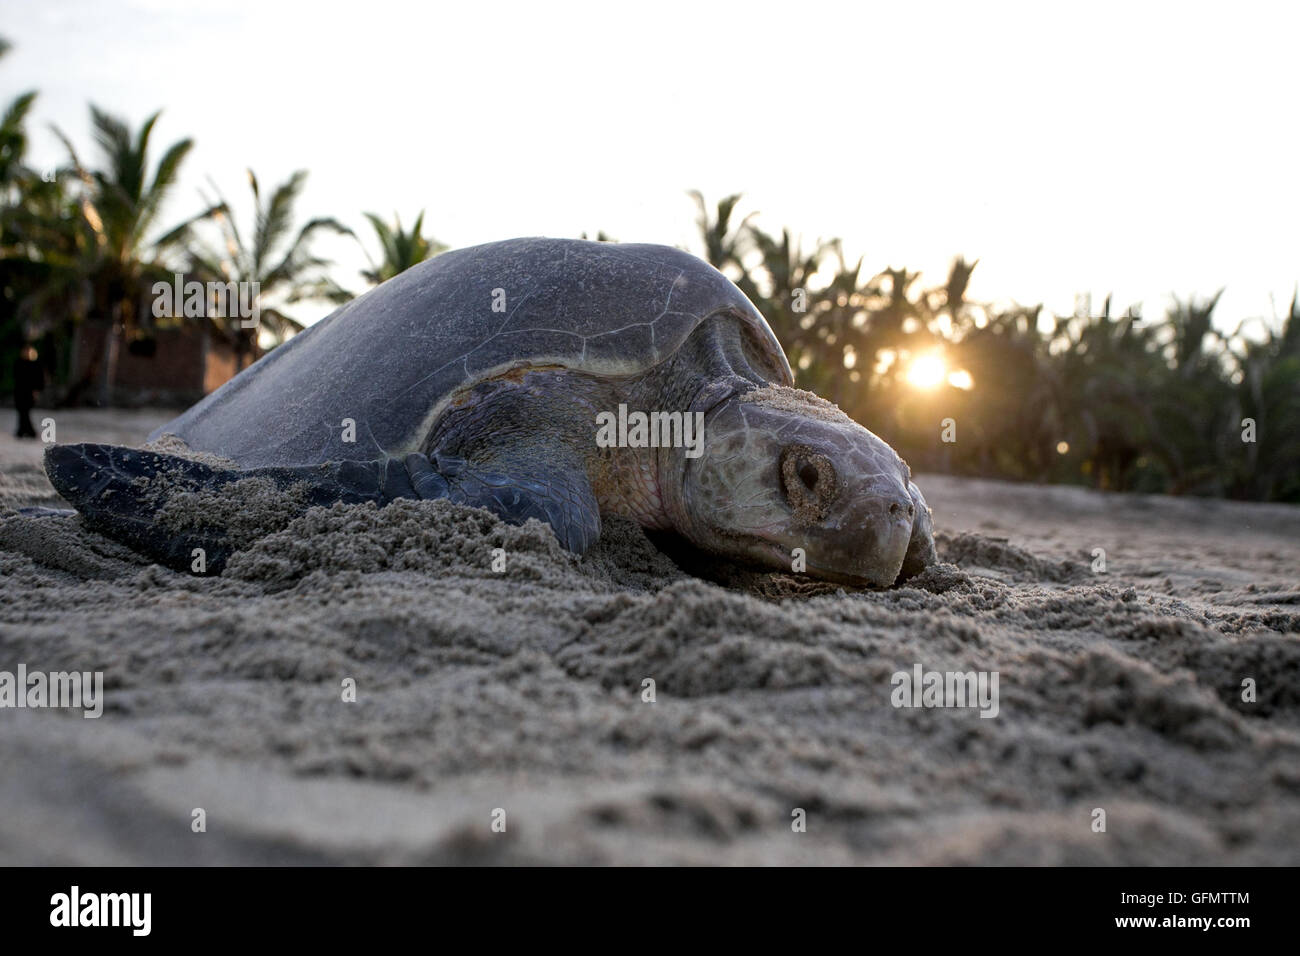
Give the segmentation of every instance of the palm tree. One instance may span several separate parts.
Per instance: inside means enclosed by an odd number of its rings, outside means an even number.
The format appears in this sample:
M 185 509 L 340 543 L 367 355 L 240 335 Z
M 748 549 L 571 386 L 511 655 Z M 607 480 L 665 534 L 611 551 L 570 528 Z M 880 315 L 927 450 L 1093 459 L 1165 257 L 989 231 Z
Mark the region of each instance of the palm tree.
M 26 123 L 37 96 L 33 90 L 13 99 L 0 120 L 0 390 L 7 390 L 13 355 L 31 338 L 42 334 L 50 338 L 69 334 L 69 321 L 84 312 L 86 290 L 79 268 L 84 248 L 76 222 L 79 212 L 69 189 L 69 177 L 63 173 L 43 176 L 26 165 L 27 138 Z M 0 57 L 12 47 L 0 37 Z
M 154 235 L 161 209 L 176 184 L 183 161 L 194 145 L 189 137 L 167 147 L 150 176 L 149 151 L 151 135 L 160 113 L 155 112 L 134 135 L 125 122 L 91 105 L 94 138 L 102 157 L 102 166 L 91 170 L 81 162 L 69 138 L 56 128 L 82 187 L 80 197 L 80 226 L 87 235 L 88 256 L 83 268 L 90 288 L 90 318 L 103 324 L 107 330 L 82 379 L 73 385 L 72 398 L 100 374 L 100 402 L 106 401 L 121 341 L 133 332 L 145 311 L 143 305 L 152 282 L 170 274 L 165 259 L 178 250 L 194 223 L 216 214 L 215 206 L 159 235 Z
M 220 248 L 197 242 L 187 254 L 194 272 L 202 278 L 228 283 L 247 283 L 257 291 L 258 322 L 250 328 L 244 318 L 227 310 L 225 315 L 209 317 L 210 328 L 228 342 L 236 352 L 237 369 L 257 356 L 262 331 L 278 343 L 304 326 L 284 311 L 286 307 L 305 301 L 326 301 L 340 305 L 353 297 L 325 273 L 332 261 L 313 254 L 310 247 L 314 238 L 323 232 L 352 236 L 352 231 L 331 217 L 312 218 L 294 234 L 294 208 L 307 179 L 307 170 L 297 170 L 263 201 L 257 177 L 250 168 L 247 175 L 253 198 L 253 229 L 246 243 L 229 204 L 213 186 L 219 201 L 212 207 L 222 240 Z
M 1100 316 L 1079 315 L 1058 326 L 1059 360 L 1056 365 L 1068 444 L 1079 451 L 1083 474 L 1098 488 L 1117 491 L 1131 489 L 1134 467 L 1160 439 L 1161 422 L 1154 410 L 1154 385 L 1167 370 L 1160 354 L 1157 326 L 1142 324 L 1137 309 L 1131 308 L 1118 318 L 1112 318 L 1109 296 Z
M 947 333 L 945 349 L 950 366 L 968 371 L 976 385 L 969 391 L 949 388 L 946 406 L 949 413 L 966 424 L 964 440 L 949 448 L 959 469 L 990 477 L 1002 476 L 1045 481 L 1060 466 L 1056 446 L 1063 436 L 1056 381 L 1047 346 L 1050 337 L 1038 330 L 1042 306 L 998 308 L 970 303 L 963 294 L 957 298 L 951 273 L 941 314 L 961 331 Z M 978 309 L 985 320 L 977 325 L 968 315 Z M 953 270 L 958 279 L 967 266 L 959 259 Z
M 768 234 L 746 221 L 742 227 L 752 246 L 759 254 L 763 279 L 761 297 L 754 300 L 767 319 L 784 348 L 803 385 L 814 390 L 826 384 L 826 378 L 841 373 L 844 344 L 828 326 L 817 322 L 821 314 L 812 301 L 810 279 L 818 272 L 826 252 L 838 247 L 838 242 L 817 242 L 811 252 L 804 253 L 801 240 L 793 238 L 788 229 L 783 229 L 780 238 Z M 750 281 L 757 288 L 761 284 Z
M 946 317 L 947 328 L 942 330 L 947 335 L 959 335 L 974 326 L 973 305 L 966 297 L 971 277 L 979 259 L 968 263 L 963 256 L 957 256 L 951 265 L 948 278 L 944 286 L 927 294 L 926 301 L 930 312 L 937 318 Z
M 25 170 L 23 165 L 27 144 L 25 122 L 37 96 L 36 91 L 29 91 L 14 99 L 7 108 L 0 123 L 0 186 L 5 192 L 5 200 L 8 205 L 10 188 Z M 7 54 L 12 45 L 5 39 L 0 37 L 0 58 Z
M 824 256 L 837 242 L 818 242 L 810 254 L 803 253 L 800 243 L 785 229 L 779 239 L 763 232 L 751 224 L 756 213 L 749 213 L 733 226 L 733 218 L 743 194 L 732 194 L 718 201 L 713 212 L 700 191 L 692 189 L 689 193 L 698 208 L 696 223 L 707 261 L 720 271 L 726 273 L 765 316 L 796 370 L 808 373 L 810 384 L 821 380 L 824 362 L 818 361 L 814 315 L 807 281 L 819 268 Z M 802 290 L 802 302 L 796 300 L 796 290 Z M 823 328 L 820 332 L 824 342 L 827 333 Z
M 867 335 L 870 303 L 879 296 L 879 288 L 861 279 L 864 257 L 850 267 L 844 256 L 841 243 L 837 240 L 827 245 L 836 255 L 836 267 L 826 286 L 811 303 L 812 321 L 819 337 L 814 343 L 819 349 L 811 358 L 812 370 L 800 374 L 800 382 L 810 388 L 818 378 L 817 367 L 826 366 L 826 382 L 821 393 L 839 405 L 852 416 L 861 409 L 861 397 L 869 386 L 863 379 L 872 373 L 876 350 Z
M 1222 496 L 1232 478 L 1228 464 L 1234 432 L 1233 421 L 1239 419 L 1235 390 L 1229 379 L 1232 358 L 1212 324 L 1213 313 L 1222 294 L 1222 289 L 1205 301 L 1175 299 L 1160 329 L 1163 345 L 1159 353 L 1162 360 L 1151 403 L 1160 423 L 1151 451 L 1167 471 L 1172 492 L 1206 492 Z
M 363 277 L 373 284 L 379 284 L 449 248 L 435 239 L 421 235 L 424 213 L 422 209 L 409 232 L 403 231 L 399 216 L 395 213 L 394 222 L 391 227 L 374 213 L 364 213 L 375 231 L 380 244 L 381 258 L 377 266 L 371 259 L 371 268 L 362 272 Z
M 752 297 L 753 285 L 749 282 L 743 262 L 745 234 L 750 221 L 756 213 L 747 214 L 733 231 L 730 221 L 743 194 L 733 194 L 718 201 L 715 215 L 711 218 L 706 200 L 699 190 L 691 190 L 688 194 L 693 198 L 699 210 L 696 224 L 705 248 L 705 259 L 719 271 L 740 271 L 742 280 L 737 283 L 746 294 Z
M 8 186 L 0 232 L 0 336 L 4 349 L 16 348 L 27 338 L 44 335 L 70 341 L 75 324 L 84 318 L 89 307 L 90 289 L 85 277 L 91 247 L 79 226 L 80 206 L 67 173 L 60 172 L 49 180 L 25 169 Z M 66 349 L 57 350 L 66 358 Z
M 1241 375 L 1236 385 L 1240 418 L 1231 423 L 1234 441 L 1240 438 L 1238 431 L 1242 419 L 1251 418 L 1255 423 L 1254 441 L 1242 441 L 1234 447 L 1235 478 L 1230 492 L 1240 496 L 1272 500 L 1300 502 L 1300 294 L 1299 290 L 1293 297 L 1288 314 L 1278 329 L 1268 325 L 1263 341 L 1245 340 L 1244 353 L 1240 358 Z

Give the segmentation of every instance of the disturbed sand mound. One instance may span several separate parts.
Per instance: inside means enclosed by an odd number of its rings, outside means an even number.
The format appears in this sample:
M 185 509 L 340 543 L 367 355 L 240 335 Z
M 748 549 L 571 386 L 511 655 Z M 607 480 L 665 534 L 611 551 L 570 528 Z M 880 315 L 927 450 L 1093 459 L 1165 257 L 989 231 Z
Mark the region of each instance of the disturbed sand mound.
M 928 478 L 943 562 L 897 590 L 856 592 L 683 555 L 626 521 L 609 521 L 595 551 L 578 560 L 543 525 L 506 526 L 487 513 L 438 501 L 314 509 L 293 519 L 272 487 L 228 486 L 232 501 L 176 500 L 169 521 L 241 520 L 244 546 L 217 579 L 165 571 L 66 518 L 0 514 L 0 668 L 102 670 L 107 695 L 100 720 L 58 710 L 1 710 L 0 863 L 451 862 L 1300 863 L 1300 521 L 1291 510 L 1242 505 L 1198 511 L 1069 490 Z M 962 708 L 895 708 L 890 680 L 920 664 L 925 670 L 999 673 L 997 717 Z M 21 474 L 9 502 L 45 493 Z M 1107 574 L 1089 569 L 1093 546 L 1108 550 Z M 207 833 L 190 832 L 196 807 L 207 812 Z M 491 831 L 494 810 L 506 811 L 507 832 Z M 1107 832 L 1093 832 L 1094 809 L 1106 810 Z M 355 681 L 356 702 L 342 700 L 343 681 Z M 1255 701 L 1242 701 L 1244 679 L 1255 681 Z M 802 809 L 807 832 L 790 828 Z

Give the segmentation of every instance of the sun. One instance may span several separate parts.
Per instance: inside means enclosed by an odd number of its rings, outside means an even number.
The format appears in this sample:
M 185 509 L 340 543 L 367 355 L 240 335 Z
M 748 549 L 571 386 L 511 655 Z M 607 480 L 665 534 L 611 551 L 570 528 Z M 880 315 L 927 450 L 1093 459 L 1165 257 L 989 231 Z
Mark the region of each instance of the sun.
M 911 361 L 904 378 L 910 386 L 921 389 L 932 389 L 937 387 L 945 381 L 947 373 L 947 364 L 939 353 L 927 353 L 918 356 Z
M 948 384 L 955 388 L 963 390 L 971 390 L 974 386 L 974 381 L 972 376 L 968 370 L 960 369 L 950 373 L 947 377 Z

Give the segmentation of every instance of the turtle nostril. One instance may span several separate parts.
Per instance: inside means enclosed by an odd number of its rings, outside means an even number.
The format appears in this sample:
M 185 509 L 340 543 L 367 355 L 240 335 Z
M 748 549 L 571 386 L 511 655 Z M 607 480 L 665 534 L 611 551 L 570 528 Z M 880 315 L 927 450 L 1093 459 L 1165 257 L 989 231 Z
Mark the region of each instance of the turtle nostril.
M 887 499 L 889 503 L 885 509 L 886 514 L 892 519 L 901 520 L 905 517 L 909 520 L 914 520 L 915 508 L 910 499 L 902 496 L 889 495 Z
M 815 490 L 818 479 L 818 469 L 812 463 L 804 463 L 798 470 L 798 474 L 804 485 L 810 490 Z

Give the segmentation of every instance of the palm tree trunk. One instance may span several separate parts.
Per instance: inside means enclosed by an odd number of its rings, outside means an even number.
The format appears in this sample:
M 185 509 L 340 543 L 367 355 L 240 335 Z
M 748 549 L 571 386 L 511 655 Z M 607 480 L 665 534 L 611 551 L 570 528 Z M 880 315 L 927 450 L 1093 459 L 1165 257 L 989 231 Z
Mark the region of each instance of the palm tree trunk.
M 119 321 L 113 321 L 109 327 L 105 342 L 103 369 L 98 392 L 97 404 L 104 408 L 111 404 L 113 383 L 115 382 L 123 330 L 122 325 Z

